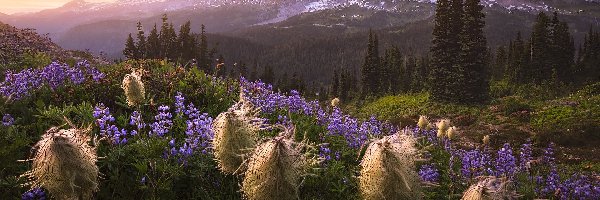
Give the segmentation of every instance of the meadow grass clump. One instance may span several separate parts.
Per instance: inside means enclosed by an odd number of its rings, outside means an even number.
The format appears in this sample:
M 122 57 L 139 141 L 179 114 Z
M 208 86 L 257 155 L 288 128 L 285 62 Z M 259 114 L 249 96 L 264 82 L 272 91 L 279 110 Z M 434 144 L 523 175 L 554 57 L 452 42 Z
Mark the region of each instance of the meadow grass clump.
M 245 198 L 252 200 L 258 200 L 279 199 L 283 200 L 294 199 L 299 199 L 299 189 L 301 182 L 303 176 L 310 163 L 301 150 L 306 146 L 302 143 L 295 143 L 292 138 L 295 132 L 287 130 L 278 136 L 263 143 L 256 147 L 252 156 L 248 161 L 247 170 L 241 188 Z
M 242 164 L 245 159 L 244 156 L 252 151 L 250 150 L 255 147 L 258 139 L 258 132 L 261 127 L 260 119 L 257 118 L 257 111 L 251 103 L 240 97 L 240 100 L 225 112 L 219 114 L 213 122 L 214 132 L 213 146 L 214 150 L 214 155 L 218 165 L 218 167 L 223 173 L 230 174 L 239 173 L 239 170 Z
M 43 135 L 41 140 L 34 146 L 35 154 L 32 160 L 32 169 L 21 176 L 27 177 L 29 182 L 27 184 L 34 188 L 42 187 L 49 191 L 52 196 L 57 199 L 92 199 L 94 192 L 98 190 L 98 180 L 99 170 L 96 164 L 97 159 L 95 146 L 88 145 L 92 138 L 88 135 L 89 129 L 86 130 L 74 128 L 65 130 L 55 127 L 51 128 Z
M 405 131 L 384 137 L 371 143 L 366 150 L 363 160 L 360 164 L 362 168 L 360 172 L 359 181 L 360 192 L 364 199 L 370 200 L 377 199 L 422 199 L 420 186 L 421 182 L 417 172 L 415 162 L 418 155 L 418 151 L 415 146 L 416 140 L 411 133 Z
M 122 82 L 122 87 L 125 93 L 125 95 L 127 99 L 127 104 L 130 106 L 134 106 L 139 105 L 143 103 L 145 98 L 145 89 L 144 84 L 142 81 L 141 75 L 141 71 L 136 71 L 134 70 L 131 74 L 127 74 L 124 78 Z
M 478 182 L 472 185 L 465 191 L 463 195 L 462 200 L 501 200 L 516 199 L 519 197 L 516 193 L 512 188 L 511 182 L 505 177 L 499 178 L 492 176 L 483 176 L 477 178 Z

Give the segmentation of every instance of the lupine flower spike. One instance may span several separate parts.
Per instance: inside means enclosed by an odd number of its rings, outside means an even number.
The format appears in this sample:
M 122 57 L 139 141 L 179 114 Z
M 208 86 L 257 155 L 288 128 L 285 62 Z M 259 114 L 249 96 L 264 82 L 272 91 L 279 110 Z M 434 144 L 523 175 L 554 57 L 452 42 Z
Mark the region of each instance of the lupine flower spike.
M 97 159 L 95 146 L 88 145 L 92 138 L 88 135 L 89 128 L 84 130 L 75 128 L 65 130 L 54 127 L 48 130 L 34 147 L 36 152 L 32 160 L 33 162 L 31 170 L 21 176 L 27 177 L 32 188 L 42 187 L 49 191 L 51 195 L 58 199 L 91 199 L 94 192 L 98 190 L 98 178 L 99 170 L 96 164 Z
M 359 181 L 359 187 L 363 198 L 368 200 L 375 199 L 421 199 L 421 194 L 420 187 L 421 181 L 416 169 L 415 162 L 419 153 L 415 147 L 416 140 L 412 133 L 403 132 L 384 137 L 371 143 L 366 150 L 365 155 L 361 163 L 362 168 L 360 172 Z

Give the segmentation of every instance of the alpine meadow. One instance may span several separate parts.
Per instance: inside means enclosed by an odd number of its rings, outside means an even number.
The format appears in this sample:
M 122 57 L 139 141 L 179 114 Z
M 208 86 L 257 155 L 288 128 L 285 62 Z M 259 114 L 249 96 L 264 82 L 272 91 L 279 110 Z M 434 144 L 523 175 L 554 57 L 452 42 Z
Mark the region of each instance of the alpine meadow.
M 0 0 L 0 185 L 0 199 L 43 200 L 141 199 L 160 200 L 198 199 L 233 200 L 514 200 L 518 199 L 583 200 L 600 200 L 600 26 L 600 0 L 357 0 L 80 0 L 16 1 Z

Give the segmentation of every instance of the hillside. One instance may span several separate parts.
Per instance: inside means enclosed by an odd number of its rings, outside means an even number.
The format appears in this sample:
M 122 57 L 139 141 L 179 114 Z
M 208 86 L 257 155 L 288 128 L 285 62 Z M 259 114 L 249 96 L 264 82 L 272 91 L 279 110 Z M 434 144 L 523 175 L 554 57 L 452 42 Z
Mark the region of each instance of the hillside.
M 48 37 L 39 35 L 32 29 L 19 29 L 7 24 L 0 22 L 0 64 L 4 65 L 21 59 L 27 52 L 41 52 L 56 57 L 64 55 L 65 51 L 60 47 L 51 41 Z

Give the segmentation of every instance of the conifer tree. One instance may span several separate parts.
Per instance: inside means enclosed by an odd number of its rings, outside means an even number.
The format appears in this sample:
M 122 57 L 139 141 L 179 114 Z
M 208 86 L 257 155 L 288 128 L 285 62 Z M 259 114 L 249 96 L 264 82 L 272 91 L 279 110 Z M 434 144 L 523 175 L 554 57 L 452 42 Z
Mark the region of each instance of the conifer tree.
M 137 51 L 134 40 L 130 32 L 126 41 L 125 48 L 123 51 L 123 55 L 128 59 L 136 59 L 136 53 Z
M 145 59 L 147 55 L 147 43 L 145 34 L 141 22 L 138 22 L 137 25 L 137 31 L 138 31 L 137 35 L 136 54 L 136 58 Z
M 210 66 L 211 62 L 209 56 L 208 44 L 205 29 L 205 27 L 202 23 L 201 28 L 200 39 L 198 48 L 199 54 L 198 61 L 200 69 L 201 69 L 208 72 L 210 71 Z
M 333 77 L 331 91 L 331 95 L 329 95 L 333 97 L 337 97 L 339 96 L 339 92 L 338 92 L 340 88 L 340 76 L 337 69 L 336 68 L 333 72 Z
M 483 7 L 480 3 L 480 0 L 466 0 L 464 5 L 463 26 L 461 37 L 461 50 L 459 71 L 461 79 L 458 80 L 463 82 L 459 84 L 465 87 L 461 88 L 462 92 L 458 99 L 460 103 L 479 103 L 487 99 L 488 89 L 486 70 L 487 45 L 486 39 L 483 30 L 485 24 L 484 20 Z
M 156 24 L 154 24 L 154 26 L 149 35 L 147 40 L 147 57 L 153 59 L 155 59 L 160 58 L 160 54 L 161 44 L 159 38 L 158 32 Z
M 363 65 L 361 69 L 362 75 L 361 79 L 362 87 L 362 94 L 363 96 L 376 94 L 379 89 L 379 85 L 381 81 L 379 74 L 379 68 L 380 60 L 378 52 L 378 42 L 377 37 L 371 29 L 369 32 L 369 40 L 367 48 L 367 53 L 365 56 L 365 60 Z
M 168 18 L 166 14 L 163 14 L 162 21 L 162 23 L 159 35 L 160 49 L 159 59 L 160 58 L 162 59 L 168 56 L 170 43 L 170 38 L 169 29 Z
M 452 101 L 457 102 L 461 92 L 462 88 L 460 84 L 465 79 L 461 75 L 459 69 L 459 63 L 457 58 L 460 58 L 461 45 L 459 36 L 462 29 L 461 19 L 462 15 L 462 2 L 459 0 L 439 0 L 436 2 L 435 23 L 433 31 L 432 45 L 430 49 L 431 57 L 431 68 L 429 78 L 430 91 L 433 99 L 439 101 Z
M 191 23 L 192 22 L 188 21 L 182 25 L 179 31 L 178 42 L 180 46 L 179 51 L 182 62 L 186 62 L 194 58 L 195 41 L 190 33 L 191 31 Z
M 558 14 L 554 11 L 553 17 L 550 23 L 550 53 L 549 57 L 552 64 L 552 68 L 557 74 L 558 81 L 565 82 L 572 80 L 571 68 L 573 64 L 575 53 L 575 49 L 573 40 L 569 32 L 569 28 L 566 22 L 561 22 L 558 18 Z
M 548 80 L 551 76 L 552 70 L 549 61 L 550 57 L 548 52 L 550 43 L 548 26 L 549 22 L 548 16 L 544 13 L 540 12 L 536 19 L 531 37 L 531 63 L 528 68 L 525 68 L 524 73 L 525 77 L 531 77 L 531 81 L 535 83 L 540 83 L 544 80 Z

